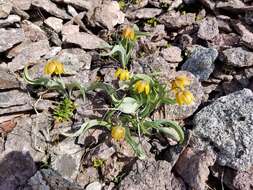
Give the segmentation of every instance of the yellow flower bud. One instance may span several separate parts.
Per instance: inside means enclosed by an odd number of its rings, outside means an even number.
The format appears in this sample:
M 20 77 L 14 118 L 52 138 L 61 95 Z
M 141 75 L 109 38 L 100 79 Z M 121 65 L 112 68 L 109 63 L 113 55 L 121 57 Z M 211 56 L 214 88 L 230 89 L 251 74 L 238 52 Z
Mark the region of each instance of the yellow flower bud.
M 116 126 L 112 127 L 111 131 L 111 135 L 113 139 L 116 139 L 114 140 L 119 141 L 124 140 L 125 136 L 125 128 L 121 126 Z
M 118 79 L 124 81 L 125 80 L 129 80 L 130 76 L 129 71 L 124 69 L 118 68 L 116 72 L 115 73 L 115 77 L 118 78 L 120 78 Z
M 172 86 L 171 90 L 172 89 L 174 91 L 180 90 L 184 90 L 185 86 L 189 86 L 190 84 L 190 80 L 186 75 L 183 75 L 175 77 L 175 79 L 171 82 Z
M 57 75 L 65 73 L 64 72 L 64 68 L 63 64 L 59 61 L 55 59 L 51 59 L 53 60 L 49 60 L 45 66 L 44 69 L 44 73 L 48 75 L 57 74 Z
M 176 94 L 176 101 L 180 106 L 186 104 L 186 105 L 190 105 L 194 100 L 194 97 L 192 93 L 188 90 L 179 90 Z
M 145 93 L 147 96 L 150 92 L 150 84 L 147 82 L 143 80 L 140 80 L 136 82 L 134 88 L 136 92 L 137 90 L 137 93 L 140 93 L 145 92 Z
M 124 28 L 122 34 L 123 38 L 130 40 L 132 40 L 133 41 L 135 37 L 135 32 L 133 28 L 129 26 L 128 26 Z

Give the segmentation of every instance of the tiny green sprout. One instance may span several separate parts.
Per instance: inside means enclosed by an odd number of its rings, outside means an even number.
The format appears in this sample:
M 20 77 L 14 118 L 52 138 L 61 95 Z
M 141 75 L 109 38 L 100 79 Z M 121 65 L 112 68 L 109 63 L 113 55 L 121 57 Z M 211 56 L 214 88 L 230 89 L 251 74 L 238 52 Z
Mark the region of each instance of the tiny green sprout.
M 197 15 L 196 17 L 196 21 L 200 21 L 203 20 L 204 17 L 200 15 Z
M 153 27 L 155 27 L 158 23 L 158 22 L 157 18 L 153 17 L 149 19 L 146 21 L 147 24 Z
M 131 3 L 134 4 L 140 4 L 142 0 L 131 0 Z
M 172 47 L 171 43 L 167 43 L 165 47 L 168 48 Z
M 125 0 L 119 0 L 118 2 L 120 9 L 120 10 L 124 10 L 126 7 L 126 5 Z
M 71 121 L 69 120 L 73 117 L 74 113 L 73 112 L 75 111 L 76 107 L 74 103 L 68 98 L 63 99 L 60 103 L 59 101 L 58 105 L 55 108 L 53 112 L 54 117 L 56 121 L 61 123 L 62 122 L 67 121 Z
M 161 2 L 159 6 L 160 6 L 160 8 L 167 10 L 169 9 L 170 5 L 168 3 L 162 2 Z
M 104 165 L 105 161 L 106 160 L 95 158 L 97 159 L 92 160 L 92 164 L 94 168 L 100 168 Z

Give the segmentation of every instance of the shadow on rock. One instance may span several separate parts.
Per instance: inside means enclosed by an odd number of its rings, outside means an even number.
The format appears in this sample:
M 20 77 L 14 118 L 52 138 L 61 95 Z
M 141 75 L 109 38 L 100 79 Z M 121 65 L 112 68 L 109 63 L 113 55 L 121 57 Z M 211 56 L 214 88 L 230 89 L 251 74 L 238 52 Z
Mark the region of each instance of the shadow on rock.
M 25 184 L 28 179 L 34 175 L 36 171 L 36 167 L 34 162 L 29 152 L 24 153 L 22 152 L 14 151 L 0 157 L 1 162 L 0 163 L 0 190 L 15 190 L 22 185 Z

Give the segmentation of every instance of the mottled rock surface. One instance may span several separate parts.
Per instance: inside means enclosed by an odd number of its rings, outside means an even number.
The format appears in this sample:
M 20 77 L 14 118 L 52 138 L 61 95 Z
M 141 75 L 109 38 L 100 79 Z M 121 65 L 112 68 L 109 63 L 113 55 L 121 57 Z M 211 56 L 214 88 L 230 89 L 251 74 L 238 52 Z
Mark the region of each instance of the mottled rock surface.
M 109 30 L 113 29 L 113 28 L 115 25 L 124 23 L 125 14 L 120 10 L 120 7 L 117 1 L 105 1 L 101 6 L 96 8 L 95 11 L 95 12 L 92 18 L 95 22 L 99 23 L 103 26 L 107 27 Z
M 199 139 L 201 143 L 196 143 L 199 149 L 203 149 L 206 147 L 210 146 L 210 143 L 218 150 L 217 155 L 217 159 L 219 164 L 224 166 L 228 166 L 237 170 L 246 170 L 252 166 L 253 156 L 252 134 L 253 128 L 253 117 L 252 113 L 253 105 L 253 92 L 248 89 L 244 89 L 218 99 L 208 106 L 199 111 L 194 118 L 194 124 L 195 126 L 193 131 L 195 136 Z
M 209 167 L 213 165 L 215 161 L 215 155 L 210 152 L 200 152 L 196 153 L 190 148 L 186 148 L 180 157 L 175 166 L 176 171 L 182 178 L 191 188 L 201 190 L 205 190 L 206 185 L 206 181 L 208 180 L 209 171 Z
M 172 188 L 171 185 L 171 180 L 172 176 L 170 170 L 172 169 L 170 163 L 166 161 L 161 161 L 149 160 L 145 161 L 137 160 L 136 164 L 134 164 L 134 165 L 128 176 L 125 177 L 123 181 L 121 181 L 119 190 L 148 190 L 152 189 L 161 190 L 169 190 Z
M 35 175 L 30 178 L 27 183 L 24 187 L 23 189 L 26 190 L 53 190 L 51 189 L 58 190 L 83 190 L 83 188 L 74 183 L 72 183 L 65 179 L 58 173 L 55 171 L 51 169 L 42 169 L 38 171 L 37 171 Z
M 49 43 L 48 40 L 41 40 L 37 42 L 32 42 L 32 43 L 28 41 L 24 42 L 18 46 L 12 49 L 12 53 L 15 52 L 16 54 L 15 58 L 8 64 L 8 68 L 12 71 L 16 71 L 24 68 L 26 64 L 30 64 L 33 63 L 33 64 L 40 60 L 41 56 L 45 55 L 46 54 L 50 51 Z
M 153 8 L 142 8 L 144 9 L 139 9 L 134 12 L 129 12 L 129 16 L 127 16 L 133 19 L 134 18 L 143 19 L 152 18 L 160 14 L 162 11 L 161 9 Z
M 172 29 L 177 29 L 181 28 L 185 26 L 192 25 L 195 21 L 195 14 L 191 13 L 188 13 L 184 15 L 182 15 L 178 12 L 169 12 L 159 17 L 159 21 L 167 27 L 165 28 Z
M 229 65 L 237 67 L 243 67 L 252 66 L 253 64 L 253 53 L 250 51 L 248 51 L 240 47 L 236 47 L 238 48 L 232 48 L 224 50 L 222 53 L 224 56 L 225 60 L 224 60 L 227 65 Z
M 183 60 L 181 54 L 181 49 L 175 46 L 173 46 L 162 50 L 161 53 L 165 60 L 171 63 L 175 63 L 180 62 Z
M 56 4 L 49 0 L 32 0 L 32 5 L 42 9 L 55 16 L 63 19 L 70 19 L 70 17 L 66 12 L 65 10 L 58 8 Z
M 54 31 L 58 33 L 62 30 L 63 24 L 62 25 L 63 21 L 64 20 L 54 17 L 50 17 L 48 18 L 44 21 L 46 25 L 53 29 Z
M 1 27 L 0 32 L 0 40 L 1 38 L 0 45 L 0 52 L 3 52 L 9 49 L 15 45 L 21 42 L 25 39 L 25 35 L 23 30 L 21 29 L 2 29 Z
M 201 21 L 198 32 L 198 37 L 205 40 L 211 40 L 216 36 L 219 34 L 218 23 L 216 19 L 217 18 L 208 17 L 206 18 L 202 21 Z
M 182 66 L 182 69 L 190 72 L 194 74 L 200 81 L 207 80 L 213 71 L 215 66 L 214 67 L 214 62 L 218 56 L 218 51 L 215 49 L 211 48 L 207 48 L 199 46 L 196 46 L 190 56 Z
M 76 31 L 72 33 L 72 31 L 64 34 L 66 34 L 67 35 L 63 35 L 63 39 L 64 43 L 69 44 L 75 44 L 81 47 L 81 48 L 90 50 L 93 49 L 97 49 L 105 47 L 105 46 L 107 43 L 103 40 L 95 35 L 82 32 L 78 32 Z

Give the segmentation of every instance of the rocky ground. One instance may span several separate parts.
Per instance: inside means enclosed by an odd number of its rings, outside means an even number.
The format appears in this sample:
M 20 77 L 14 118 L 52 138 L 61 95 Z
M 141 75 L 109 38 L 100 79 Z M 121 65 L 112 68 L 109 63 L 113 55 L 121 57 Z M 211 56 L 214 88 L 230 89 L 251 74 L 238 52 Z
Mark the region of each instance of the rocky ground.
M 126 1 L 96 0 L 0 0 L 0 162 L 0 190 L 77 190 L 81 189 L 92 190 L 112 189 L 127 190 L 184 190 L 189 189 L 198 190 L 213 189 L 249 190 L 253 189 L 253 39 L 253 0 L 130 0 Z M 176 120 L 184 126 L 186 139 L 183 145 L 172 146 L 162 138 L 142 138 L 148 156 L 147 160 L 138 160 L 128 147 L 121 149 L 121 154 L 114 154 L 119 151 L 108 140 L 108 131 L 98 128 L 90 130 L 77 138 L 64 138 L 59 135 L 60 128 L 78 128 L 83 121 L 90 117 L 101 115 L 101 112 L 93 111 L 90 100 L 75 99 L 78 105 L 73 121 L 55 126 L 51 113 L 59 94 L 40 89 L 35 92 L 29 88 L 22 78 L 24 66 L 30 63 L 29 72 L 33 78 L 43 75 L 43 68 L 47 60 L 56 57 L 63 62 L 69 74 L 62 78 L 66 81 L 77 81 L 83 84 L 99 79 L 108 82 L 112 82 L 115 70 L 119 65 L 115 60 L 101 57 L 100 50 L 102 44 L 111 43 L 123 26 L 137 24 L 141 30 L 150 33 L 138 41 L 131 65 L 131 72 L 146 72 L 151 67 L 161 71 L 161 79 L 174 77 L 183 73 L 192 79 L 191 90 L 195 97 L 195 102 L 190 106 L 179 106 L 175 105 L 165 106 L 163 114 L 155 113 L 155 117 L 160 117 Z M 104 167 L 97 169 L 90 163 L 93 157 L 103 158 L 106 162 Z

